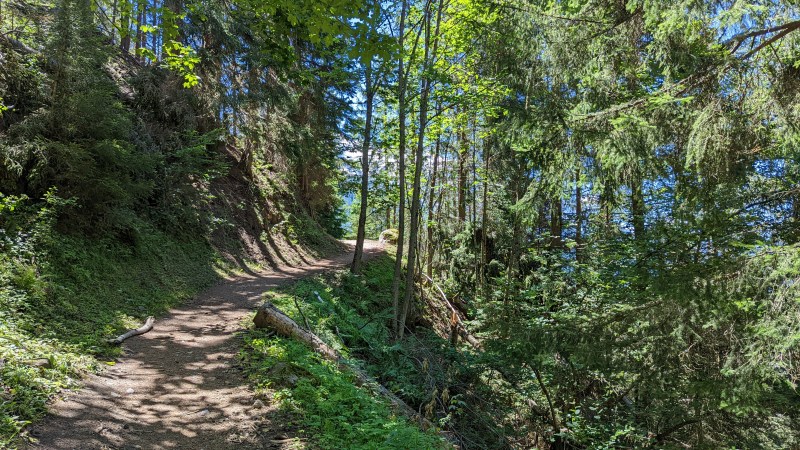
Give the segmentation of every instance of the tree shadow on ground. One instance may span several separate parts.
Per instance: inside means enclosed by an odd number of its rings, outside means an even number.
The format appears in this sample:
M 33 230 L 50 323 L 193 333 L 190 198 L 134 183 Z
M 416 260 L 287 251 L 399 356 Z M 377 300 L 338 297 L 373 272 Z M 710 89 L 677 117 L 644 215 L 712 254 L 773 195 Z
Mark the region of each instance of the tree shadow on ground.
M 217 284 L 159 319 L 151 332 L 127 341 L 124 354 L 105 373 L 87 378 L 85 389 L 71 395 L 68 400 L 56 404 L 47 418 L 29 430 L 29 435 L 38 441 L 28 447 L 45 449 L 156 448 L 196 449 L 277 448 L 291 444 L 293 429 L 283 421 L 281 413 L 271 403 L 263 407 L 256 403 L 248 383 L 238 365 L 241 322 L 260 303 L 265 292 L 300 278 L 342 267 L 350 261 L 351 255 L 345 254 L 300 268 L 284 267 L 281 272 L 275 271 L 241 275 Z

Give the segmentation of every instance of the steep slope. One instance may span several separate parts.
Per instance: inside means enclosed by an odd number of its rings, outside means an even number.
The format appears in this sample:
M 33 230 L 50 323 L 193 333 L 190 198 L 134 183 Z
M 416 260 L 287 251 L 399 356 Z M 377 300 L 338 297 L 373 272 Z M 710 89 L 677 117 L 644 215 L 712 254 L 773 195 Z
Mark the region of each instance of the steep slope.
M 249 128 L 229 101 L 210 55 L 201 58 L 198 69 L 207 76 L 204 83 L 191 90 L 184 87 L 185 79 L 164 60 L 149 60 L 121 47 L 117 36 L 107 30 L 99 3 L 78 0 L 40 1 L 11 1 L 0 4 L 0 398 L 0 447 L 11 445 L 27 424 L 43 416 L 50 400 L 120 352 L 105 340 L 153 315 L 159 315 L 193 297 L 220 279 L 244 272 L 309 264 L 314 259 L 343 249 L 329 233 L 337 233 L 337 151 L 329 122 L 316 123 L 297 112 L 304 97 L 303 113 L 314 113 L 312 83 L 279 85 L 284 79 L 263 85 L 263 91 L 272 90 L 270 117 L 259 121 L 266 129 Z M 291 132 L 298 127 L 320 147 L 300 155 L 296 151 L 301 139 Z M 304 178 L 308 164 L 325 164 L 311 179 Z

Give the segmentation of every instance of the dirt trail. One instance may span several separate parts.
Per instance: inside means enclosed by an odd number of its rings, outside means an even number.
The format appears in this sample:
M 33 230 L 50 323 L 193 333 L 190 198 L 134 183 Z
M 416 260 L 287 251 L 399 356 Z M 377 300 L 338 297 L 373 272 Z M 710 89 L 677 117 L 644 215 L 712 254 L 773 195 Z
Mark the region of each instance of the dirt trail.
M 30 434 L 40 441 L 30 449 L 184 449 L 200 450 L 282 448 L 286 429 L 276 418 L 274 404 L 258 408 L 244 375 L 236 367 L 239 342 L 236 333 L 244 316 L 258 304 L 264 292 L 297 279 L 344 266 L 352 260 L 352 252 L 297 268 L 287 267 L 272 271 L 228 279 L 157 320 L 153 331 L 126 341 L 123 358 L 103 373 L 85 380 L 85 387 L 52 407 L 50 415 L 31 429 Z M 381 252 L 380 243 L 368 241 L 365 245 L 365 257 Z

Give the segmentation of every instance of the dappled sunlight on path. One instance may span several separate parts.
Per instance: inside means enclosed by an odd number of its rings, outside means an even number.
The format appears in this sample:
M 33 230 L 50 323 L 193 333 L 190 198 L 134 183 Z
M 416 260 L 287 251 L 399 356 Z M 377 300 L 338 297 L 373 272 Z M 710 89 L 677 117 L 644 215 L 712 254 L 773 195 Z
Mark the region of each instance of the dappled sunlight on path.
M 237 367 L 238 335 L 242 321 L 260 302 L 264 292 L 300 278 L 345 266 L 350 263 L 353 254 L 347 253 L 334 258 L 317 261 L 301 267 L 281 267 L 276 270 L 255 274 L 248 274 L 225 280 L 157 321 L 152 332 L 126 341 L 124 354 L 118 363 L 99 375 L 87 378 L 84 389 L 70 395 L 67 400 L 55 404 L 49 416 L 31 429 L 30 434 L 39 441 L 29 447 L 37 449 L 202 449 L 281 448 L 287 440 L 285 424 L 277 420 L 275 405 L 256 402 L 245 378 Z M 377 242 L 366 242 L 364 256 L 378 254 L 382 250 Z

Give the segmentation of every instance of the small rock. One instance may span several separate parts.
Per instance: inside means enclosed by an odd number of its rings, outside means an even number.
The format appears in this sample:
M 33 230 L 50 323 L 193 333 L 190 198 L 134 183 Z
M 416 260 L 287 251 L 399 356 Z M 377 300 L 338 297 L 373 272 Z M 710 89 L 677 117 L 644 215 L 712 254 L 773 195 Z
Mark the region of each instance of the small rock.
M 27 361 L 27 365 L 41 369 L 50 369 L 52 368 L 52 364 L 49 359 L 45 358 L 42 358 L 38 359 Z
M 134 394 L 135 392 L 136 391 L 132 388 L 128 388 L 126 391 L 126 394 Z
M 208 414 L 209 414 L 209 410 L 207 409 L 205 409 L 203 410 L 198 413 L 200 416 L 204 416 Z
M 257 409 L 261 409 L 265 406 L 263 402 L 259 399 L 256 399 L 254 403 L 253 404 L 253 408 Z

